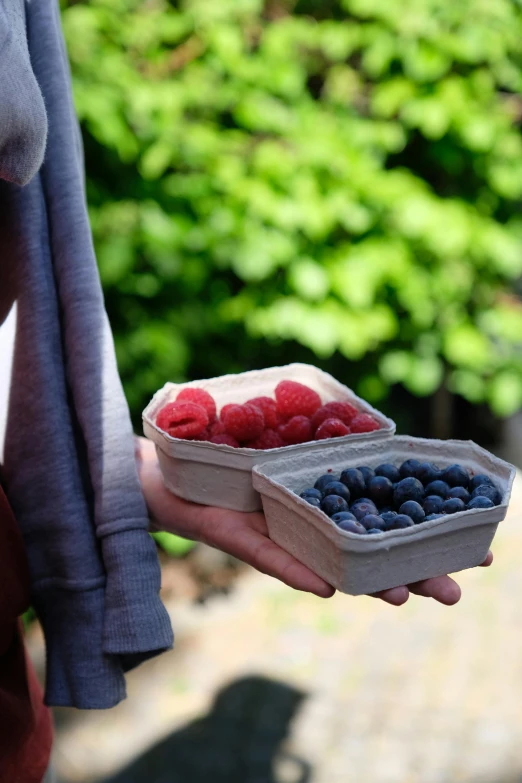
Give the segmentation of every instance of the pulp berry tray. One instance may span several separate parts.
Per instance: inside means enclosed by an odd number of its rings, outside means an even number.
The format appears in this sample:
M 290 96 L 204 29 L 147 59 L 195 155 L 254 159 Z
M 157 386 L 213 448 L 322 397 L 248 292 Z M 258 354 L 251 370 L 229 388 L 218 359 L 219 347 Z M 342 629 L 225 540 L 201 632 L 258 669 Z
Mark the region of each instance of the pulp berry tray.
M 440 441 L 398 436 L 385 439 L 348 444 L 324 443 L 309 453 L 289 454 L 282 459 L 255 466 L 253 470 L 253 486 L 260 493 L 271 539 L 340 591 L 354 595 L 365 594 L 477 566 L 484 561 L 498 526 L 506 514 L 515 473 L 513 466 L 495 457 L 471 441 Z M 320 510 L 311 506 L 295 494 L 314 484 L 319 476 L 330 471 L 338 474 L 344 469 L 361 465 L 373 467 L 388 461 L 398 466 L 411 457 L 443 466 L 458 462 L 473 474 L 487 473 L 503 494 L 501 504 L 493 508 L 472 510 L 449 515 L 408 528 L 366 536 L 342 531 Z
M 323 403 L 342 400 L 350 402 L 362 412 L 371 414 L 380 424 L 381 429 L 370 433 L 352 434 L 334 439 L 336 448 L 389 438 L 395 431 L 395 424 L 330 375 L 310 365 L 294 363 L 289 365 L 181 384 L 168 383 L 157 392 L 143 413 L 144 434 L 155 443 L 159 461 L 165 484 L 173 493 L 187 500 L 202 504 L 218 506 L 239 511 L 256 511 L 262 508 L 261 498 L 252 483 L 252 469 L 256 464 L 291 458 L 298 464 L 305 455 L 322 452 L 326 441 L 315 441 L 268 450 L 259 450 L 173 438 L 156 426 L 155 421 L 159 410 L 166 404 L 175 400 L 180 391 L 185 388 L 196 387 L 204 389 L 214 397 L 219 411 L 227 403 L 241 403 L 258 396 L 274 396 L 275 387 L 282 380 L 293 380 L 306 384 L 320 394 Z

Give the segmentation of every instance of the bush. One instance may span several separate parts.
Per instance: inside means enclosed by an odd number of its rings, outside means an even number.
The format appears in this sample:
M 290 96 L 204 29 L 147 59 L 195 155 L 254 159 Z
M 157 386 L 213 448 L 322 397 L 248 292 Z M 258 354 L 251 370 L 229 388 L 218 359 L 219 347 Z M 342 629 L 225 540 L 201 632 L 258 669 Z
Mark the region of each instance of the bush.
M 395 383 L 418 395 L 430 395 L 443 383 L 472 402 L 486 401 L 497 414 L 509 415 L 522 404 L 522 307 L 512 290 L 522 270 L 520 203 L 522 192 L 522 143 L 519 127 L 522 111 L 522 6 L 510 0 L 415 0 L 218 0 L 89 0 L 64 0 L 63 21 L 72 65 L 76 103 L 84 133 L 92 226 L 123 379 L 134 415 L 164 381 L 212 375 L 304 357 L 330 368 L 373 401 L 382 400 Z

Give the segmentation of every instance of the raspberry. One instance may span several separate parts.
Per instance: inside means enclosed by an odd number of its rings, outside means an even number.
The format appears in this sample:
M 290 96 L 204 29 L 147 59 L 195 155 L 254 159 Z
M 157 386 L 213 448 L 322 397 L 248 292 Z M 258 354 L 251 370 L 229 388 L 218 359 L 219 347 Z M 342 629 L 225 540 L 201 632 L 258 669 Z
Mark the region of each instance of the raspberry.
M 339 419 L 335 418 L 330 418 L 321 423 L 315 434 L 315 440 L 325 439 L 329 438 L 338 437 L 350 434 L 350 428 Z
M 220 412 L 220 418 L 222 422 L 224 420 L 224 416 L 229 409 L 235 406 L 235 405 L 233 402 L 232 404 L 228 404 L 222 407 L 221 411 Z
M 380 429 L 380 425 L 370 414 L 358 414 L 353 420 L 350 426 L 352 433 L 363 433 L 375 431 Z
M 239 441 L 249 441 L 258 437 L 262 432 L 264 428 L 264 418 L 262 412 L 255 406 L 248 404 L 242 405 L 233 405 L 228 407 L 223 418 L 223 422 L 227 433 L 231 435 Z
M 283 447 L 286 445 L 280 435 L 273 429 L 266 429 L 257 439 L 250 441 L 245 444 L 248 448 L 259 449 L 263 450 Z
M 212 437 L 226 433 L 224 425 L 221 420 L 217 420 L 211 424 L 209 428 L 211 438 Z
M 157 415 L 156 422 L 157 426 L 168 433 L 170 436 L 184 439 L 189 438 L 193 438 L 201 433 L 207 426 L 209 422 L 207 411 L 199 405 L 192 402 L 176 402 L 166 404 Z
M 209 393 L 202 389 L 191 387 L 182 390 L 178 395 L 176 399 L 177 402 L 186 401 L 196 403 L 206 410 L 210 424 L 216 419 L 216 404 L 213 398 Z
M 207 427 L 191 439 L 193 440 L 200 441 L 209 441 L 211 437 L 211 427 Z
M 237 440 L 230 435 L 226 433 L 222 433 L 211 437 L 210 442 L 215 444 L 228 445 L 233 447 L 238 448 L 240 444 Z
M 284 416 L 291 417 L 301 415 L 311 417 L 321 405 L 321 400 L 319 396 L 315 391 L 300 383 L 293 381 L 281 381 L 277 386 L 275 390 L 275 394 L 278 412 Z
M 312 425 L 314 432 L 327 418 L 337 418 L 349 427 L 354 418 L 358 415 L 359 411 L 351 404 L 347 402 L 330 402 L 318 409 L 311 419 Z
M 274 429 L 278 426 L 276 401 L 268 397 L 262 396 L 248 400 L 248 404 L 254 405 L 261 410 L 264 416 L 265 426 L 270 429 Z
M 281 425 L 278 429 L 279 435 L 289 444 L 297 444 L 312 440 L 312 436 L 313 434 L 310 419 L 304 416 L 294 416 L 285 424 Z

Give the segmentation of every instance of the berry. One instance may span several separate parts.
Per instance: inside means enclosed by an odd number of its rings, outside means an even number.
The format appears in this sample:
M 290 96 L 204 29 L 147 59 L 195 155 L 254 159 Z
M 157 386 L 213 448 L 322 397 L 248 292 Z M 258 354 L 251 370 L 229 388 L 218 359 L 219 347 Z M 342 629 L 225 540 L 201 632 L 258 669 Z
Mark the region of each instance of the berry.
M 210 424 L 216 420 L 216 404 L 214 398 L 206 391 L 202 389 L 193 387 L 189 387 L 182 390 L 178 395 L 175 402 L 192 402 L 198 404 L 206 410 Z
M 156 420 L 157 426 L 173 437 L 185 439 L 195 437 L 205 429 L 209 422 L 208 415 L 205 409 L 196 403 L 188 402 L 173 402 L 164 406 L 158 414 Z
M 494 486 L 494 482 L 492 481 L 490 477 L 485 474 L 477 474 L 470 479 L 469 486 L 469 490 L 472 492 L 480 486 L 485 484 L 489 485 Z
M 355 516 L 349 512 L 338 512 L 331 517 L 332 521 L 333 521 L 337 524 L 342 521 L 352 520 L 353 521 L 357 521 Z
M 358 501 L 351 506 L 350 510 L 353 515 L 360 521 L 367 515 L 372 514 L 378 515 L 378 510 L 373 502 L 369 500 L 363 501 Z
M 323 491 L 323 497 L 330 495 L 336 495 L 341 497 L 345 499 L 348 504 L 350 501 L 350 493 L 348 489 L 344 484 L 339 481 L 333 481 L 326 485 Z
M 265 396 L 260 396 L 247 401 L 247 404 L 251 404 L 260 409 L 263 414 L 265 422 L 265 426 L 270 429 L 276 429 L 278 425 L 276 402 L 272 398 Z
M 225 429 L 224 425 L 221 420 L 216 420 L 209 426 L 210 436 L 212 437 L 223 434 L 225 433 Z
M 321 406 L 321 400 L 319 394 L 307 386 L 297 382 L 289 380 L 284 380 L 279 383 L 275 390 L 275 395 L 278 412 L 285 416 L 290 417 L 300 415 L 311 417 Z
M 279 433 L 271 429 L 265 429 L 258 438 L 248 442 L 245 445 L 250 448 L 261 450 L 280 448 L 286 445 Z
M 411 500 L 407 501 L 400 507 L 399 512 L 401 515 L 405 515 L 411 518 L 415 524 L 421 524 L 425 519 L 425 512 L 420 504 L 415 501 Z
M 403 479 L 395 486 L 393 498 L 396 508 L 400 508 L 406 501 L 411 500 L 421 503 L 424 497 L 424 489 L 421 483 L 418 479 L 412 477 L 408 477 Z
M 366 488 L 363 474 L 357 469 L 353 468 L 350 468 L 345 470 L 341 473 L 340 480 L 350 491 L 351 497 L 355 498 L 362 497 L 365 492 Z
M 473 490 L 472 495 L 471 494 L 472 499 L 479 496 L 489 498 L 495 506 L 501 504 L 501 495 L 497 488 L 493 486 L 487 484 L 483 484 Z
M 317 498 L 308 496 L 304 498 L 303 498 L 307 503 L 314 507 L 321 508 L 321 500 Z
M 419 466 L 417 473 L 417 477 L 425 486 L 433 482 L 433 481 L 440 480 L 442 475 L 442 471 L 436 466 L 433 463 L 425 462 Z
M 400 477 L 405 478 L 410 477 L 419 478 L 418 471 L 421 465 L 420 461 L 414 459 L 410 459 L 401 464 L 399 469 Z
M 376 528 L 375 529 L 367 530 L 366 533 L 368 535 L 373 535 L 382 533 L 383 531 Z
M 381 428 L 379 423 L 369 414 L 358 414 L 352 421 L 350 427 L 352 433 L 365 433 L 375 431 Z
M 387 505 L 393 501 L 393 484 L 389 479 L 381 475 L 377 475 L 368 482 L 368 494 L 370 498 L 378 507 Z
M 326 419 L 318 428 L 315 434 L 315 440 L 318 440 L 342 436 L 350 434 L 350 428 L 346 426 L 343 422 L 338 419 L 333 418 L 329 419 Z
M 385 522 L 387 527 L 387 529 L 389 529 L 394 520 L 397 515 L 397 513 L 393 511 L 389 511 L 383 512 L 381 511 L 380 515 Z
M 345 499 L 339 496 L 335 495 L 327 495 L 321 502 L 320 506 L 323 511 L 329 516 L 333 516 L 333 514 L 343 511 L 348 511 L 348 504 Z
M 461 500 L 466 504 L 470 501 L 470 494 L 468 490 L 461 486 L 457 486 L 452 488 L 448 494 L 448 499 L 453 498 L 457 498 Z
M 324 405 L 317 410 L 312 417 L 312 426 L 314 431 L 326 420 L 330 418 L 334 418 L 338 419 L 348 426 L 350 425 L 352 420 L 357 416 L 359 412 L 354 406 L 347 402 L 331 402 Z
M 238 448 L 240 444 L 236 439 L 227 433 L 217 435 L 210 437 L 210 442 L 215 444 L 226 445 L 236 448 Z
M 312 497 L 322 500 L 323 495 L 321 491 L 315 488 L 307 488 L 301 492 L 299 496 L 303 499 L 307 498 Z
M 371 468 L 367 466 L 359 466 L 357 469 L 363 476 L 367 487 L 369 480 L 375 476 L 375 471 Z
M 389 529 L 395 530 L 400 529 L 411 527 L 415 524 L 413 520 L 408 516 L 404 514 L 398 514 L 395 518 Z
M 432 521 L 432 520 L 441 518 L 445 515 L 441 513 L 433 513 L 427 516 L 425 521 Z
M 322 493 L 327 485 L 328 484 L 339 480 L 338 476 L 332 473 L 327 473 L 318 478 L 314 485 L 314 488 L 319 489 Z
M 423 506 L 426 515 L 440 514 L 442 510 L 443 503 L 443 499 L 438 495 L 429 495 L 424 499 Z
M 377 476 L 381 476 L 385 477 L 390 480 L 392 484 L 400 481 L 401 477 L 398 468 L 392 464 L 388 463 L 384 463 L 375 468 L 375 473 Z
M 281 438 L 289 444 L 297 444 L 312 440 L 312 426 L 309 418 L 299 415 L 293 417 L 285 424 L 279 426 L 278 431 Z
M 243 405 L 235 405 L 228 408 L 222 418 L 226 432 L 231 435 L 239 441 L 250 441 L 258 437 L 264 429 L 264 420 L 262 412 L 253 405 L 245 404 Z
M 443 471 L 442 478 L 450 487 L 456 487 L 458 486 L 467 488 L 469 484 L 469 476 L 467 471 L 461 466 L 457 464 L 455 464 L 448 467 Z
M 467 508 L 471 510 L 474 509 L 480 509 L 493 508 L 495 504 L 494 504 L 490 498 L 483 496 L 478 495 L 471 499 L 468 504 Z
M 447 483 L 441 480 L 435 480 L 428 484 L 425 491 L 426 496 L 437 495 L 444 499 L 446 499 L 450 490 L 450 488 Z
M 452 514 L 467 510 L 466 509 L 466 505 L 461 499 L 457 498 L 450 498 L 445 500 L 443 504 L 442 511 L 443 514 Z
M 231 403 L 224 406 L 223 406 L 220 412 L 220 418 L 223 422 L 226 412 L 236 405 L 235 403 Z
M 189 439 L 196 441 L 210 441 L 211 437 L 212 437 L 211 432 L 211 427 L 207 427 L 199 433 L 197 435 Z
M 343 531 L 357 534 L 362 535 L 366 534 L 366 530 L 360 522 L 352 520 L 346 519 L 338 523 L 338 528 Z
M 367 531 L 373 529 L 377 529 L 383 532 L 386 528 L 386 523 L 380 515 L 368 514 L 359 521 Z

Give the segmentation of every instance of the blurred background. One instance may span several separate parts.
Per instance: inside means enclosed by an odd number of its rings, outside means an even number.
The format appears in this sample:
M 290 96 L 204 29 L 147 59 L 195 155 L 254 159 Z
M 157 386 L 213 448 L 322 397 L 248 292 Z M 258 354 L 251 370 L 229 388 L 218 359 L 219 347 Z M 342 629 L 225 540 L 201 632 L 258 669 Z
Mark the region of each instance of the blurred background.
M 62 15 L 84 141 L 90 218 L 122 376 L 137 432 L 143 407 L 165 381 L 191 380 L 300 360 L 322 367 L 396 420 L 400 431 L 430 437 L 471 438 L 522 466 L 522 132 L 522 2 L 511 0 L 61 0 Z M 131 674 L 128 701 L 109 714 L 57 711 L 56 765 L 61 783 L 305 783 L 454 783 L 461 781 L 504 783 L 522 780 L 522 576 L 520 572 L 522 491 L 517 483 L 512 509 L 496 540 L 496 566 L 463 574 L 464 599 L 452 610 L 414 598 L 400 611 L 365 598 L 338 596 L 327 602 L 294 593 L 214 552 L 166 535 L 160 538 L 164 596 L 177 633 L 177 649 Z M 41 666 L 43 651 L 38 626 L 29 629 L 33 657 Z

